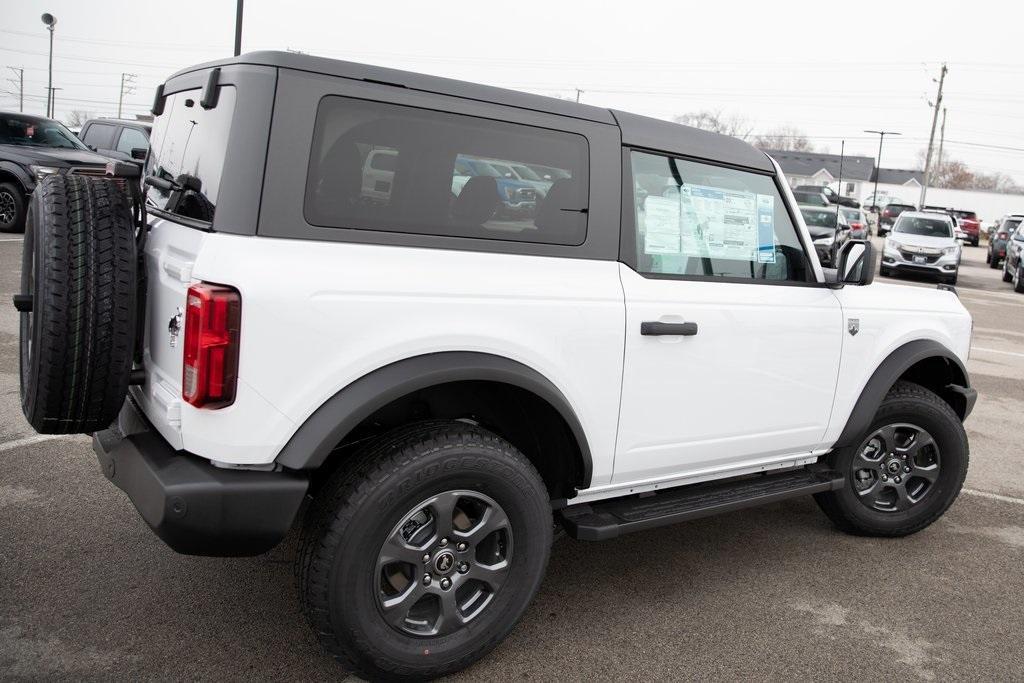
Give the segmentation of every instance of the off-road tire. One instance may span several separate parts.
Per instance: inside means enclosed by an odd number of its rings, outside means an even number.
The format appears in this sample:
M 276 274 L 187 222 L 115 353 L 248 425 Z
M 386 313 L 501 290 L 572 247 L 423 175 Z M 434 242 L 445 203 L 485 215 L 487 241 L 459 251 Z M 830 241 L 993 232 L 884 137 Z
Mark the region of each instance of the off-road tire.
M 14 183 L 5 182 L 0 184 L 0 210 L 4 211 L 0 215 L 0 232 L 6 233 L 19 232 L 23 231 L 25 226 L 26 204 L 25 198 L 20 187 Z
M 30 202 L 22 258 L 21 293 L 31 295 L 32 311 L 20 314 L 20 387 L 23 413 L 34 429 L 41 433 L 87 433 L 107 427 L 117 415 L 126 395 L 132 363 L 136 325 L 136 246 L 133 223 L 127 199 L 114 181 L 56 174 L 46 177 L 36 188 Z
M 959 494 L 968 470 L 969 448 L 966 433 L 959 418 L 949 405 L 934 393 L 919 385 L 901 380 L 896 383 L 882 402 L 865 435 L 865 439 L 882 426 L 896 422 L 909 422 L 920 425 L 931 434 L 939 448 L 941 457 L 940 475 L 933 490 L 917 504 L 902 512 L 882 512 L 871 509 L 858 500 L 850 477 L 853 455 L 863 448 L 863 444 L 831 454 L 828 460 L 833 469 L 846 475 L 846 483 L 842 489 L 814 495 L 818 505 L 839 529 L 857 535 L 888 537 L 906 536 L 926 528 L 944 514 Z
M 304 519 L 296 565 L 300 597 L 304 611 L 324 648 L 343 666 L 369 680 L 427 680 L 458 671 L 480 659 L 504 639 L 533 598 L 544 575 L 552 540 L 552 517 L 548 493 L 536 469 L 515 447 L 492 433 L 471 424 L 452 421 L 431 421 L 400 428 L 376 439 L 339 468 L 316 493 Z M 419 637 L 404 633 L 384 621 L 375 598 L 375 562 L 385 539 L 409 510 L 430 496 L 450 490 L 470 490 L 488 495 L 503 507 L 515 536 L 509 576 L 491 603 L 469 626 L 443 637 Z

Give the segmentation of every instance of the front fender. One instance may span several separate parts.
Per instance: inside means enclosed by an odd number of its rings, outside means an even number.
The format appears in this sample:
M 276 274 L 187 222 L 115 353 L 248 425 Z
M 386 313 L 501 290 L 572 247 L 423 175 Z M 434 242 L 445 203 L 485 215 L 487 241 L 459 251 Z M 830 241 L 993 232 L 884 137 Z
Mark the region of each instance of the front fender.
M 0 161 L 0 172 L 6 172 L 14 176 L 21 186 L 26 196 L 30 194 L 34 190 L 35 184 L 34 180 L 30 174 L 20 165 L 10 161 Z
M 855 404 L 843 430 L 832 448 L 854 447 L 867 430 L 880 404 L 894 384 L 914 365 L 929 358 L 942 358 L 946 363 L 950 374 L 942 383 L 946 391 L 958 398 L 959 406 L 952 405 L 962 419 L 966 419 L 972 410 L 977 397 L 977 391 L 970 387 L 968 372 L 956 354 L 935 340 L 917 340 L 905 344 L 892 351 L 879 365 L 869 379 Z M 943 396 L 950 402 L 951 396 Z

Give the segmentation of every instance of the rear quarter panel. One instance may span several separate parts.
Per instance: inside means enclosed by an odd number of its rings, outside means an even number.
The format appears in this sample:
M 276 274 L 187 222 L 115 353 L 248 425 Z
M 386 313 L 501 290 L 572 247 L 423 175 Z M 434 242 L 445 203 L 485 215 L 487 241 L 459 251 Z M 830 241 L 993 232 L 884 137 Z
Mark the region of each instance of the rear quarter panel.
M 192 273 L 193 278 L 233 285 L 242 293 L 242 317 L 238 401 L 227 409 L 212 411 L 182 405 L 181 422 L 185 448 L 200 455 L 237 463 L 270 463 L 297 428 L 326 400 L 364 374 L 399 360 L 427 353 L 462 350 L 495 354 L 521 362 L 548 378 L 568 399 L 587 435 L 594 458 L 593 483 L 610 479 L 622 373 L 624 305 L 616 262 L 266 238 L 209 234 Z

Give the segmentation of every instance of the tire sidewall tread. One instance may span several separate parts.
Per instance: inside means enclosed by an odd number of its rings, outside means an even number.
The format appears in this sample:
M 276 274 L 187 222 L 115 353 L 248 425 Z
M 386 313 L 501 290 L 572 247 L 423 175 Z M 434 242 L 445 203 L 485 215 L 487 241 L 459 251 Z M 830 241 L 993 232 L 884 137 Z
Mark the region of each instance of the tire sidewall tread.
M 829 518 L 842 530 L 859 535 L 893 537 L 909 535 L 926 528 L 944 514 L 957 497 L 963 485 L 969 465 L 969 446 L 966 433 L 959 418 L 949 405 L 933 392 L 919 385 L 901 380 L 889 392 L 878 409 L 864 438 L 882 426 L 896 422 L 907 422 L 916 424 L 930 433 L 937 443 L 940 455 L 940 476 L 927 498 L 906 511 L 891 513 L 871 510 L 858 500 L 850 481 L 852 459 L 860 445 L 845 449 L 830 456 L 830 464 L 847 479 L 843 489 L 815 495 L 815 499 Z
M 463 422 L 431 421 L 400 428 L 376 440 L 334 473 L 312 502 L 302 534 L 297 565 L 300 593 L 305 611 L 325 648 L 343 665 L 373 680 L 424 680 L 460 670 L 486 654 L 505 638 L 540 586 L 551 545 L 552 523 L 548 492 L 534 466 L 508 442 L 482 428 Z M 372 596 L 373 564 L 382 541 L 402 516 L 421 501 L 442 490 L 469 488 L 494 498 L 504 509 L 514 530 L 511 575 L 484 613 L 462 630 L 444 637 L 421 639 L 400 634 L 380 619 Z M 349 554 L 338 551 L 342 548 L 355 550 Z

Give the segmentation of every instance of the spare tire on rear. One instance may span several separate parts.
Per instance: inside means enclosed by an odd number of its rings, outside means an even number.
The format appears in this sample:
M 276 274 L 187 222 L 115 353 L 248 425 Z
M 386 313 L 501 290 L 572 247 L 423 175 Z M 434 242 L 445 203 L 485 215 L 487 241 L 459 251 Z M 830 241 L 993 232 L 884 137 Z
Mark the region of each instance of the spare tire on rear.
M 27 216 L 21 272 L 20 385 L 23 414 L 39 433 L 87 433 L 107 427 L 116 417 L 125 398 L 132 366 L 136 331 L 137 263 L 134 223 L 127 197 L 113 180 L 54 174 L 46 177 L 32 193 Z

